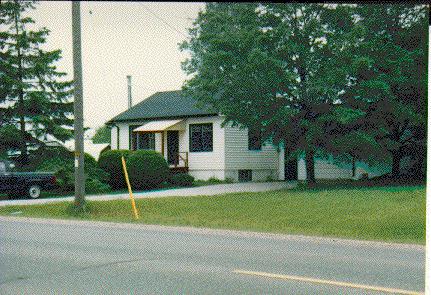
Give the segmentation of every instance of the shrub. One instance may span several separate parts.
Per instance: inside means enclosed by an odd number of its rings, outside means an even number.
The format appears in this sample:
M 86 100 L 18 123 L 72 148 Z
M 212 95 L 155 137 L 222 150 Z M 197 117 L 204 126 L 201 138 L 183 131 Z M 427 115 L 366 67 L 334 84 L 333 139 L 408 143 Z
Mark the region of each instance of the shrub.
M 129 157 L 133 151 L 125 150 L 109 150 L 104 152 L 100 155 L 98 163 L 99 167 L 105 171 L 108 175 L 107 183 L 114 189 L 119 189 L 126 188 L 127 186 L 124 176 L 123 171 L 121 157 L 124 156 L 126 161 Z
M 188 174 L 184 173 L 177 173 L 179 174 L 174 174 L 170 179 L 170 183 L 174 185 L 188 187 L 188 186 L 192 186 L 194 181 L 194 177 Z
M 133 189 L 147 189 L 159 187 L 166 181 L 168 180 L 169 173 L 169 169 L 168 165 L 166 161 L 161 154 L 154 151 L 142 150 L 135 152 L 131 154 L 127 161 L 128 172 L 131 184 Z
M 110 191 L 110 187 L 108 184 L 104 183 L 97 179 L 87 178 L 85 184 L 85 189 L 86 193 L 97 193 L 106 192 Z
M 206 180 L 198 180 L 199 183 L 206 184 L 218 184 L 233 183 L 235 182 L 233 178 L 228 177 L 223 180 L 213 176 Z
M 61 157 L 59 156 L 44 160 L 37 168 L 36 171 L 45 172 L 52 172 L 56 175 L 57 184 L 61 191 L 74 191 L 74 165 L 72 155 L 65 157 Z
M 215 184 L 224 183 L 224 181 L 217 178 L 213 176 L 211 177 L 207 180 L 208 183 Z
M 45 160 L 37 167 L 37 171 L 53 172 L 56 177 L 58 186 L 61 191 L 74 191 L 74 157 L 72 152 L 66 155 L 59 155 Z M 109 190 L 109 186 L 105 183 L 108 178 L 108 174 L 98 167 L 96 160 L 90 154 L 84 154 L 84 165 L 86 180 L 86 190 L 90 193 L 105 192 Z
M 269 175 L 267 176 L 265 181 L 268 182 L 273 182 L 274 181 L 274 177 L 273 179 L 272 175 Z
M 29 151 L 29 165 L 23 167 L 23 171 L 32 171 L 36 170 L 46 161 L 54 158 L 67 159 L 73 157 L 73 153 L 64 147 L 62 146 L 43 146 L 38 149 Z

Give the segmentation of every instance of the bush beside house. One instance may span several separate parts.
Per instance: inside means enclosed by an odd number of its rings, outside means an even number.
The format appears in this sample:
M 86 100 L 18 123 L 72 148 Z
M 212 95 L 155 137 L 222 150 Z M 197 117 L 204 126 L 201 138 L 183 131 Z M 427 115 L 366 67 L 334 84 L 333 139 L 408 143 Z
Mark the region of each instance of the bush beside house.
M 131 184 L 133 189 L 148 189 L 160 187 L 163 183 L 167 181 L 169 176 L 169 167 L 166 161 L 160 153 L 154 151 L 146 150 L 138 150 L 140 151 L 135 151 L 128 157 L 127 162 L 127 166 L 129 174 Z
M 183 186 L 185 187 L 192 186 L 194 181 L 194 177 L 188 174 L 183 173 L 180 173 L 172 175 L 169 181 L 172 184 L 176 186 Z
M 108 174 L 108 178 L 107 183 L 114 189 L 123 189 L 127 187 L 123 172 L 121 157 L 124 156 L 127 161 L 132 152 L 128 150 L 109 150 L 102 153 L 99 158 L 98 165 L 102 169 Z
M 171 176 L 167 162 L 160 153 L 153 151 L 141 150 L 137 151 L 123 150 L 109 150 L 101 153 L 98 162 L 89 154 L 84 155 L 86 180 L 85 185 L 87 193 L 93 193 L 106 192 L 112 189 L 119 190 L 127 188 L 122 166 L 121 157 L 125 157 L 132 189 L 136 190 L 151 189 L 160 187 L 167 183 L 176 186 L 192 186 L 194 181 L 192 176 L 183 173 Z M 74 157 L 72 152 L 62 148 L 53 148 L 46 150 L 43 157 L 34 157 L 32 164 L 34 170 L 42 172 L 54 172 L 57 178 L 58 190 L 62 192 L 72 192 L 74 189 Z

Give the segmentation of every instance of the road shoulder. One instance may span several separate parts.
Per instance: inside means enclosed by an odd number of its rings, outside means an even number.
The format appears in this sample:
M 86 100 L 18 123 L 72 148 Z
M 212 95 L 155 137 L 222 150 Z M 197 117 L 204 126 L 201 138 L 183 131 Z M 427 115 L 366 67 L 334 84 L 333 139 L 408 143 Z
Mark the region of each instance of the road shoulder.
M 249 237 L 267 239 L 295 241 L 309 242 L 317 244 L 334 244 L 347 245 L 355 247 L 370 247 L 375 248 L 415 250 L 425 252 L 425 245 L 396 243 L 391 243 L 379 241 L 360 240 L 313 236 L 281 234 L 259 232 L 232 230 L 203 228 L 180 226 L 172 226 L 145 224 L 125 223 L 108 222 L 104 221 L 72 220 L 22 217 L 18 217 L 0 216 L 0 222 L 14 222 L 40 224 L 67 225 L 76 225 L 90 227 L 113 228 L 119 228 L 151 231 L 166 232 L 174 232 L 188 234 L 222 236 Z

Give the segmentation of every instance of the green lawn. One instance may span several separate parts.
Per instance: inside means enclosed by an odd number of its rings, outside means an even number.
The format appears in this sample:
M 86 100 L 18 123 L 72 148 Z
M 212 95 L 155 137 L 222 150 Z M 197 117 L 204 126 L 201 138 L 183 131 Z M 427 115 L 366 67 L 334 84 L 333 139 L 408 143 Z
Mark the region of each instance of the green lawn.
M 207 197 L 176 197 L 152 199 L 138 199 L 137 204 L 141 219 L 137 221 L 132 220 L 130 201 L 124 200 L 89 202 L 89 213 L 75 217 L 67 210 L 70 203 L 61 203 L 25 206 L 14 206 L 0 207 L 0 215 L 9 215 L 14 212 L 22 211 L 18 216 L 60 218 L 72 218 L 107 221 L 203 227 L 292 234 L 323 236 L 408 243 L 425 244 L 425 207 L 426 199 L 424 186 L 407 187 L 353 188 L 303 190 L 303 189 L 256 193 L 238 193 Z

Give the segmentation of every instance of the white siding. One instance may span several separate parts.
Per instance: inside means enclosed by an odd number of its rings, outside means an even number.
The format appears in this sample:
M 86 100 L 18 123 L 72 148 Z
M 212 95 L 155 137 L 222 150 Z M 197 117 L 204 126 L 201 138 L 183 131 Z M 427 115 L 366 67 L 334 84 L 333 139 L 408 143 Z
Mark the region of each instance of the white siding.
M 226 176 L 238 181 L 238 170 L 252 170 L 253 181 L 263 181 L 269 178 L 275 179 L 279 179 L 279 153 L 277 148 L 269 142 L 265 142 L 262 146 L 262 149 L 258 151 L 250 151 L 248 148 L 248 129 L 241 129 L 237 127 L 225 126 L 225 162 Z
M 163 153 L 161 152 L 162 150 L 162 143 L 161 138 L 162 140 L 161 136 L 162 137 L 161 133 L 155 133 L 155 150 L 160 153 Z M 166 156 L 166 153 L 165 154 Z
M 280 152 L 279 151 L 278 164 L 278 180 L 284 180 L 285 178 L 285 159 L 284 161 L 285 152 L 284 148 L 279 148 Z
M 120 134 L 119 138 L 120 142 L 119 148 L 128 150 L 129 148 L 129 125 L 126 123 L 122 123 L 120 124 L 116 124 L 119 126 L 120 130 Z
M 316 179 L 348 179 L 352 177 L 351 168 L 349 165 L 338 165 L 328 160 L 315 159 L 315 175 Z
M 299 160 L 298 158 L 298 180 L 306 180 L 306 167 L 305 160 L 304 158 L 300 158 Z
M 187 152 L 189 151 L 188 142 L 188 126 L 187 126 L 185 131 L 179 131 L 179 151 L 183 157 L 183 154 L 181 153 Z M 167 147 L 167 140 L 166 142 L 166 149 Z M 190 159 L 190 155 L 189 153 L 189 157 Z
M 226 178 L 225 175 L 225 170 L 189 170 L 189 174 L 193 176 L 195 179 L 200 180 L 207 180 L 211 178 L 215 178 L 218 179 L 223 180 Z
M 118 132 L 117 134 L 117 128 L 116 126 L 112 126 L 111 129 L 111 141 L 110 146 L 111 144 L 111 149 L 117 149 L 117 144 L 118 140 L 117 136 Z
M 352 168 L 351 164 L 346 164 L 336 163 L 331 160 L 315 159 L 315 179 L 348 179 L 352 178 Z M 359 178 L 362 174 L 367 173 L 369 177 L 373 177 L 381 175 L 389 172 L 387 167 L 376 167 L 372 168 L 365 163 L 358 161 L 356 164 L 355 175 L 357 176 L 354 178 Z M 303 157 L 298 160 L 298 180 L 306 180 L 306 167 L 305 160 Z
M 344 165 L 340 166 L 336 164 L 329 160 L 315 159 L 315 179 L 346 179 L 351 178 L 351 168 Z M 306 163 L 304 157 L 298 159 L 298 180 L 306 180 Z
M 251 169 L 252 171 L 252 181 L 261 181 L 278 180 L 278 171 L 273 169 Z M 225 179 L 227 178 L 231 179 L 236 182 L 239 181 L 238 176 L 238 169 L 234 169 L 236 170 L 225 170 Z

